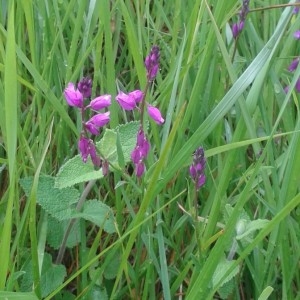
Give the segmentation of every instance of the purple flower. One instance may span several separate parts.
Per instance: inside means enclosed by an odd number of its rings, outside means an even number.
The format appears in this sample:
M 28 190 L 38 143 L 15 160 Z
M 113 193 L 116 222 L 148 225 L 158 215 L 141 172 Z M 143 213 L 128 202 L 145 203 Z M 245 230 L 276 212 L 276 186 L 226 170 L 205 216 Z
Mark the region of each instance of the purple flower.
M 92 140 L 89 139 L 84 136 L 81 136 L 78 143 L 78 147 L 83 161 L 85 164 L 89 155 L 90 155 L 91 158 L 94 165 L 98 167 L 100 167 L 101 163 L 101 160 L 99 156 L 97 155 L 96 148 Z
M 300 30 L 298 30 L 294 32 L 294 38 L 298 40 L 300 39 Z
M 143 174 L 145 170 L 145 166 L 143 161 L 140 161 L 137 165 L 136 163 L 136 168 L 135 172 L 136 170 L 136 175 L 137 177 L 141 177 Z
M 150 144 L 147 139 L 142 128 L 140 128 L 137 135 L 137 142 L 135 147 L 131 153 L 131 158 L 135 166 L 136 174 L 139 178 L 144 173 L 145 169 L 144 160 L 147 156 L 149 152 L 150 148 Z
M 99 156 L 97 155 L 96 148 L 93 142 L 91 141 L 89 144 L 89 153 L 92 161 L 94 165 L 95 166 L 99 168 L 101 165 L 101 160 Z
M 198 190 L 205 184 L 206 178 L 204 173 L 206 162 L 205 156 L 204 155 L 204 151 L 202 147 L 200 147 L 195 151 L 192 164 L 189 169 L 190 176 L 191 176 L 195 183 L 196 189 Z
M 81 92 L 77 89 L 76 89 L 74 84 L 73 83 L 69 83 L 67 87 L 64 91 L 64 95 L 67 102 L 69 106 L 73 106 L 81 108 L 83 105 L 83 96 Z
M 94 110 L 100 110 L 107 107 L 111 105 L 111 95 L 107 94 L 94 98 L 87 107 L 89 107 L 93 109 Z
M 158 72 L 159 68 L 159 59 L 160 55 L 158 46 L 153 46 L 151 50 L 149 55 L 146 58 L 144 63 L 147 71 L 147 77 L 148 81 L 153 81 L 155 78 Z
M 239 32 L 239 25 L 236 23 L 235 22 L 232 26 L 232 30 L 233 38 L 236 39 L 239 34 L 240 30 Z
M 155 106 L 148 105 L 147 108 L 149 116 L 158 124 L 160 125 L 164 123 L 164 120 L 161 114 L 161 113 L 158 108 L 154 107 Z
M 296 83 L 295 88 L 298 93 L 300 93 L 300 79 L 298 79 Z
M 298 58 L 294 59 L 291 63 L 288 68 L 288 71 L 293 72 L 297 67 L 299 63 L 299 56 Z
M 295 6 L 293 10 L 293 14 L 297 14 L 299 11 L 299 6 Z M 299 0 L 298 0 L 295 2 L 298 3 L 300 2 Z
M 122 92 L 118 92 L 120 93 L 116 96 L 116 99 L 120 106 L 125 110 L 133 110 L 136 106 L 136 101 L 133 95 L 129 95 Z
M 135 90 L 131 92 L 128 95 L 128 96 L 133 98 L 134 99 L 136 103 L 140 103 L 143 100 L 144 94 L 141 90 Z
M 91 96 L 92 80 L 89 78 L 85 77 L 80 80 L 78 84 L 78 89 L 82 94 L 84 98 L 87 98 Z
M 83 136 L 81 136 L 78 142 L 78 147 L 81 154 L 82 159 L 84 163 L 86 162 L 89 154 L 89 143 L 90 143 L 89 139 Z
M 99 127 L 103 127 L 105 125 L 110 121 L 110 116 L 109 118 L 110 112 L 105 112 L 107 113 L 101 113 L 94 116 L 88 121 L 85 124 L 85 128 L 91 133 L 95 135 L 98 135 L 99 133 Z

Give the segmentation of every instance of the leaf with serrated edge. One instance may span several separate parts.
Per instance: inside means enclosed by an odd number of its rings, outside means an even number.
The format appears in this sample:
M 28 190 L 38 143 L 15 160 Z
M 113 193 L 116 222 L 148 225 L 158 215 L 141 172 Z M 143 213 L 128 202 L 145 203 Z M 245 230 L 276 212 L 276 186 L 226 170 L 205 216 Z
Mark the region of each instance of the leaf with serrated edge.
M 60 169 L 56 177 L 55 182 L 55 187 L 59 188 L 63 188 L 72 186 L 79 183 L 102 178 L 103 176 L 102 170 L 95 170 L 93 165 L 90 159 L 84 164 L 79 154 L 73 158 L 67 161 Z
M 57 220 L 65 220 L 70 218 L 72 210 L 71 206 L 78 201 L 80 196 L 78 190 L 74 188 L 70 187 L 62 189 L 55 188 L 54 183 L 56 178 L 48 176 L 40 176 L 38 185 L 37 194 L 37 202 L 43 209 Z M 33 181 L 33 177 L 28 177 L 20 180 L 20 183 L 27 197 L 30 193 Z
M 95 200 L 90 200 L 85 202 L 82 212 L 76 212 L 71 216 L 74 218 L 82 218 L 84 219 L 92 222 L 98 226 L 102 228 L 102 226 L 104 230 L 109 233 L 113 233 L 115 232 L 114 217 L 111 208 L 102 202 L 94 199 Z

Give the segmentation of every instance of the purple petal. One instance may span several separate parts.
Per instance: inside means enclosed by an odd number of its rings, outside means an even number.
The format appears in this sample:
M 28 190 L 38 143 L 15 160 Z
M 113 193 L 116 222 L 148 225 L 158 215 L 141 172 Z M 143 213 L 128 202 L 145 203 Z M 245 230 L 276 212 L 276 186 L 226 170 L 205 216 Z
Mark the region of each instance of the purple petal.
M 87 137 L 81 136 L 78 142 L 78 146 L 82 159 L 84 163 L 86 162 L 89 154 L 89 139 L 85 138 Z
M 143 174 L 145 170 L 145 166 L 143 162 L 141 161 L 137 164 L 136 165 L 136 175 L 137 177 L 141 177 Z
M 143 99 L 144 95 L 142 91 L 140 90 L 135 90 L 131 92 L 127 95 L 130 97 L 133 97 L 136 103 L 140 103 Z
M 84 98 L 87 98 L 91 96 L 92 82 L 93 81 L 89 78 L 85 77 L 80 80 L 78 84 L 78 89 L 82 94 Z
M 296 83 L 295 88 L 298 93 L 300 93 L 300 79 L 298 79 Z
M 91 123 L 95 125 L 97 127 L 102 127 L 107 124 L 110 120 L 110 112 L 105 112 L 107 113 L 102 113 L 95 115 L 91 118 L 90 119 L 86 124 Z
M 161 114 L 161 113 L 158 108 L 154 107 L 155 106 L 148 105 L 147 109 L 148 111 L 149 116 L 158 124 L 160 125 L 164 123 L 164 120 Z
M 197 186 L 196 185 L 197 189 L 201 189 L 199 188 L 201 187 L 205 184 L 206 180 L 206 176 L 203 174 L 202 174 L 198 177 Z
M 142 156 L 140 150 L 138 146 L 137 145 L 131 153 L 131 159 L 135 165 L 136 164 L 142 159 Z
M 91 134 L 95 135 L 98 135 L 99 133 L 99 128 L 94 124 L 90 122 L 85 123 L 84 125 L 87 131 L 88 130 Z
M 83 96 L 79 90 L 77 89 L 75 89 L 75 85 L 73 83 L 69 83 L 67 87 L 64 91 L 64 95 L 67 102 L 69 106 L 82 107 L 83 105 Z
M 300 30 L 298 30 L 294 32 L 294 38 L 298 40 L 300 39 Z
M 237 23 L 234 23 L 232 26 L 232 30 L 233 38 L 236 39 L 239 34 L 239 27 Z
M 291 63 L 288 68 L 288 71 L 293 72 L 297 67 L 299 63 L 299 56 L 298 58 L 294 59 Z
M 89 105 L 86 107 L 90 107 L 94 110 L 100 110 L 107 107 L 111 105 L 111 95 L 107 94 L 105 95 L 104 95 L 97 97 L 91 101 Z
M 136 102 L 133 96 L 130 96 L 122 92 L 121 92 L 116 96 L 116 100 L 119 104 L 124 110 L 133 110 L 136 106 Z

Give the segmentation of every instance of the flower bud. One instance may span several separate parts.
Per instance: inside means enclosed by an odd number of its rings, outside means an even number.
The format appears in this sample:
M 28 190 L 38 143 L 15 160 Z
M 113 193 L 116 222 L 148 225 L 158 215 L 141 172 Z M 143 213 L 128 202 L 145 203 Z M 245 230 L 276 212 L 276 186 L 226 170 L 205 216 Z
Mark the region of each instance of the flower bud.
M 119 104 L 124 110 L 132 110 L 136 107 L 136 103 L 135 99 L 131 94 L 131 96 L 122 92 L 118 92 L 120 93 L 116 96 L 116 100 Z
M 131 92 L 128 95 L 128 96 L 133 97 L 136 103 L 140 103 L 143 99 L 144 95 L 142 91 L 140 90 L 135 90 Z
M 158 108 L 154 107 L 155 106 L 148 105 L 147 109 L 148 111 L 149 116 L 158 124 L 160 125 L 164 123 L 164 120 L 161 114 L 161 113 Z
M 91 96 L 92 82 L 93 81 L 89 78 L 85 77 L 80 80 L 78 84 L 78 89 L 82 94 L 84 98 L 87 98 Z
M 111 95 L 107 94 L 105 95 L 104 95 L 97 97 L 91 101 L 89 105 L 86 107 L 89 107 L 93 109 L 94 110 L 100 110 L 107 107 L 111 105 Z
M 73 106 L 81 108 L 83 105 L 83 96 L 81 92 L 77 89 L 75 89 L 75 85 L 73 83 L 69 83 L 67 87 L 64 91 L 64 95 L 67 102 L 69 106 Z

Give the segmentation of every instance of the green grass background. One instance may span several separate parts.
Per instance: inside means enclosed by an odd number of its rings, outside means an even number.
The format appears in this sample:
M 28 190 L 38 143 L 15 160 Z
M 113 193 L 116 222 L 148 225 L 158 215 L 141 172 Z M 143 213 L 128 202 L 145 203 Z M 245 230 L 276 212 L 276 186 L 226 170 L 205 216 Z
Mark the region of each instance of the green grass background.
M 114 188 L 124 177 L 116 173 L 96 183 L 92 192 L 115 212 L 117 233 L 110 235 L 87 222 L 80 222 L 78 229 L 82 239 L 79 245 L 67 251 L 65 265 L 68 271 L 63 283 L 48 293 L 46 299 L 98 299 L 104 288 L 108 299 L 219 299 L 225 294 L 227 299 L 300 299 L 299 246 L 299 206 L 300 148 L 299 95 L 291 88 L 286 95 L 282 89 L 287 85 L 294 86 L 300 74 L 300 67 L 292 74 L 287 71 L 287 66 L 299 53 L 299 43 L 292 35 L 300 26 L 299 16 L 292 14 L 292 7 L 281 7 L 283 1 L 250 1 L 251 11 L 235 48 L 229 25 L 237 21 L 241 2 L 234 0 L 165 1 L 161 0 L 121 0 L 70 1 L 4 0 L 0 4 L 0 269 L 0 299 L 11 299 L 41 298 L 41 254 L 50 254 L 54 262 L 57 253 L 48 246 L 43 230 L 48 218 L 37 204 L 38 181 L 41 175 L 55 176 L 64 163 L 78 153 L 77 144 L 81 124 L 76 110 L 69 108 L 63 97 L 63 91 L 68 82 L 78 82 L 84 75 L 93 78 L 93 96 L 108 93 L 115 97 L 118 85 L 127 91 L 146 86 L 146 74 L 143 62 L 152 45 L 160 46 L 160 72 L 146 99 L 160 108 L 166 120 L 162 127 L 150 122 L 148 132 L 152 148 L 147 163 L 147 171 L 138 193 L 130 183 Z M 199 192 L 198 221 L 194 220 L 193 185 L 187 173 L 193 151 L 203 145 L 207 157 L 206 184 Z M 270 220 L 240 240 L 236 239 L 239 224 L 245 221 L 248 227 L 255 220 Z M 127 121 L 114 100 L 111 109 L 111 129 Z M 20 178 L 34 176 L 31 194 L 26 198 L 19 184 Z M 33 295 L 22 290 L 21 279 L 30 275 Z M 23 271 L 28 260 L 32 261 L 32 275 Z M 114 266 L 114 276 L 108 276 L 107 266 Z M 233 249 L 234 257 L 227 259 Z

